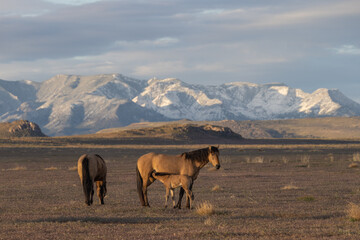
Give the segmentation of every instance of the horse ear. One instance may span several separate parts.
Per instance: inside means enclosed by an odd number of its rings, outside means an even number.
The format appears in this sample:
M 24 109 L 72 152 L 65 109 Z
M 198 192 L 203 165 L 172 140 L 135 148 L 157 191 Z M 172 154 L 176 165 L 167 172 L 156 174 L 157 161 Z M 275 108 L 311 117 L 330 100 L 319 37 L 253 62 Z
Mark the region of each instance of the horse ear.
M 217 147 L 219 150 L 220 146 L 220 145 L 218 145 Z

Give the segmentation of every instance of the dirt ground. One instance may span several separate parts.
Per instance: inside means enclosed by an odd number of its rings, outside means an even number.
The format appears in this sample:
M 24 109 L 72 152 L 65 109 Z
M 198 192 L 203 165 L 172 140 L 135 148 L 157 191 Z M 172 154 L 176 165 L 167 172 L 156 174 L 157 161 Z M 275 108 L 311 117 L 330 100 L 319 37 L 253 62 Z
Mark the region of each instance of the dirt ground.
M 158 181 L 149 187 L 148 191 L 151 208 L 141 208 L 136 189 L 135 169 L 137 158 L 143 154 L 152 151 L 170 154 L 177 154 L 191 150 L 191 146 L 179 148 L 165 146 L 149 149 L 143 146 L 138 148 L 102 148 L 92 149 L 48 147 L 44 148 L 10 147 L 0 148 L 0 239 L 360 239 L 360 221 L 351 221 L 346 212 L 349 203 L 360 204 L 360 172 L 356 165 L 360 163 L 357 157 L 360 148 L 348 148 L 345 144 L 343 148 L 279 148 L 249 149 L 234 146 L 220 150 L 221 169 L 216 171 L 208 164 L 201 172 L 194 184 L 195 206 L 205 201 L 213 205 L 215 213 L 209 216 L 199 216 L 195 210 L 163 208 L 165 189 Z M 98 198 L 91 207 L 85 205 L 81 186 L 75 167 L 79 156 L 85 153 L 98 153 L 106 160 L 108 168 L 108 195 L 103 206 L 99 205 Z M 348 167 L 352 162 L 354 167 Z

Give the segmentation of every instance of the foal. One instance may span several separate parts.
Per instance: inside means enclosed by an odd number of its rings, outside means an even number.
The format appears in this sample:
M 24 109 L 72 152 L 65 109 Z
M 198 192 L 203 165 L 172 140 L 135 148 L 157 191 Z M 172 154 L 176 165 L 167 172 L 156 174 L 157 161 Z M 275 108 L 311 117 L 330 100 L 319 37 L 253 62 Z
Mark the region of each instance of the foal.
M 191 190 L 190 190 L 193 183 L 193 182 L 192 178 L 187 175 L 177 175 L 168 173 L 164 173 L 156 172 L 154 169 L 151 175 L 152 175 L 152 177 L 162 182 L 164 185 L 166 189 L 165 202 L 165 208 L 167 207 L 167 203 L 169 195 L 169 191 L 170 191 L 174 208 L 175 208 L 174 191 L 174 189 L 181 186 L 185 191 L 187 196 L 190 200 L 190 210 L 192 207 L 192 200 L 194 200 L 194 196 Z

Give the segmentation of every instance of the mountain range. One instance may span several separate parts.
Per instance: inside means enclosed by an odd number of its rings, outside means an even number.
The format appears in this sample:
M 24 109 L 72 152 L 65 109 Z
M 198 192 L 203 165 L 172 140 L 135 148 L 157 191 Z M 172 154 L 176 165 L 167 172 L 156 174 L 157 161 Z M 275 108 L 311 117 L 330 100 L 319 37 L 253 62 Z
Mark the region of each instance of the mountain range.
M 102 129 L 125 126 L 135 122 L 152 121 L 168 121 L 181 119 L 217 121 L 222 120 L 257 120 L 341 116 L 360 116 L 360 104 L 348 98 L 338 90 L 322 88 L 310 93 L 278 83 L 270 84 L 258 84 L 242 82 L 236 82 L 213 86 L 189 84 L 175 78 L 142 80 L 132 78 L 119 74 L 104 74 L 91 76 L 65 75 L 57 75 L 42 83 L 30 81 L 10 81 L 0 80 L 0 122 L 7 122 L 20 119 L 25 119 L 37 123 L 46 135 L 55 136 L 93 133 Z

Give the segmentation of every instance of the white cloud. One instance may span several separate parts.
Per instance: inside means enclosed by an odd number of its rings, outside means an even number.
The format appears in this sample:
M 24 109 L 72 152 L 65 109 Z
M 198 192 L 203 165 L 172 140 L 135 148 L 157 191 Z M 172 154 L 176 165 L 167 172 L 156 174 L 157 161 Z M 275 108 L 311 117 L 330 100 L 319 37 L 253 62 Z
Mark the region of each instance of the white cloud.
M 49 2 L 57 4 L 69 5 L 73 5 L 77 6 L 87 4 L 102 1 L 100 0 L 46 0 L 44 1 Z
M 163 38 L 158 38 L 153 40 L 149 40 L 131 41 L 116 41 L 114 45 L 116 46 L 114 47 L 118 47 L 130 49 L 134 49 L 158 46 L 159 47 L 165 47 L 173 45 L 181 41 L 177 38 L 169 37 L 161 37 Z
M 220 14 L 224 12 L 224 9 L 208 9 L 201 11 L 200 14 L 209 15 L 216 15 Z
M 149 76 L 174 76 L 178 73 L 183 72 L 188 70 L 184 65 L 182 61 L 159 61 L 161 62 L 156 62 L 150 63 L 136 67 L 134 73 L 132 73 L 136 76 L 148 77 Z
M 360 48 L 355 47 L 357 46 L 351 45 L 342 45 L 341 47 L 337 48 L 334 49 L 337 54 L 344 55 L 360 55 Z
M 170 37 L 165 37 L 157 39 L 156 40 L 152 42 L 156 45 L 163 45 L 161 46 L 175 44 L 179 42 L 179 39 Z
M 297 10 L 292 10 L 287 8 L 283 9 L 276 7 L 253 8 L 243 9 L 240 11 L 228 11 L 222 14 L 228 18 L 235 17 L 245 20 L 241 25 L 236 22 L 229 25 L 235 25 L 239 29 L 262 28 L 273 27 L 277 27 L 289 25 L 307 24 L 311 23 L 312 24 L 317 21 L 325 19 L 342 17 L 345 16 L 355 16 L 360 14 L 360 1 L 348 0 L 344 1 L 319 5 L 313 5 L 309 7 L 305 6 Z

